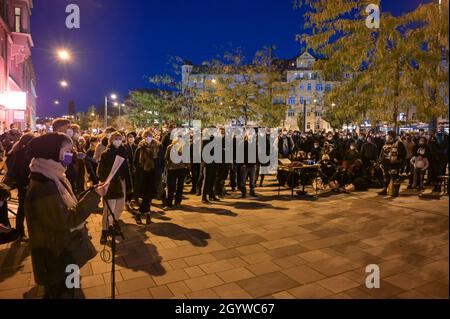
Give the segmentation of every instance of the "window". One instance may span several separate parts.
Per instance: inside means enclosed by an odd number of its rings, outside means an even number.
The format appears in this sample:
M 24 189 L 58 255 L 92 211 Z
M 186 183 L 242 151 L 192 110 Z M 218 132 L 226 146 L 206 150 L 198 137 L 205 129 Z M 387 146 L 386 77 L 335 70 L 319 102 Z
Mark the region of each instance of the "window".
M 304 74 L 302 71 L 300 74 L 300 78 L 302 78 L 303 80 Z
M 307 130 L 310 130 L 311 126 L 311 124 L 309 123 L 307 123 Z
M 288 101 L 288 104 L 293 105 L 294 105 L 296 101 L 295 97 L 290 97 Z
M 300 104 L 303 104 L 304 102 L 304 97 L 300 97 Z
M 308 104 L 312 104 L 312 98 L 308 98 Z
M 412 113 L 412 120 L 416 120 L 416 113 Z
M 315 129 L 318 130 L 320 129 L 320 124 L 316 124 Z
M 291 117 L 295 116 L 295 114 L 294 110 L 289 110 L 288 112 L 288 116 Z
M 323 89 L 323 87 L 321 83 L 317 83 L 316 86 L 316 90 L 318 91 L 322 91 Z
M 15 9 L 15 32 L 21 32 L 21 8 L 17 7 Z
M 301 84 L 300 86 L 300 90 L 303 91 L 305 90 L 305 88 L 304 84 Z
M 307 113 L 307 117 L 310 117 L 311 115 L 312 114 L 308 111 Z
M 310 91 L 312 90 L 312 85 L 313 84 L 309 83 L 307 85 L 307 90 Z
M 308 79 L 312 79 L 312 73 L 310 73 L 312 72 L 308 73 Z

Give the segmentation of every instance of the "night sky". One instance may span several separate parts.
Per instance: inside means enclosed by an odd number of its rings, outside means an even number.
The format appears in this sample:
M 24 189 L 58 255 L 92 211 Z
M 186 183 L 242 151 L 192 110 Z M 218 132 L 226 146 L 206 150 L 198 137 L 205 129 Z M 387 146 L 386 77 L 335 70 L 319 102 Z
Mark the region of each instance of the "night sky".
M 291 58 L 297 55 L 301 49 L 295 38 L 302 24 L 301 11 L 293 9 L 292 0 L 36 0 L 32 13 L 31 28 L 34 41 L 33 57 L 37 78 L 37 116 L 56 116 L 67 114 L 69 100 L 74 99 L 77 111 L 85 110 L 91 105 L 101 104 L 106 94 L 116 93 L 123 98 L 132 89 L 151 87 L 146 77 L 170 71 L 168 55 L 177 55 L 197 63 L 209 60 L 233 47 L 241 47 L 249 58 L 257 50 L 273 44 L 277 45 L 276 56 L 282 58 Z M 382 9 L 397 14 L 415 9 L 419 3 L 429 1 L 411 0 L 390 0 L 382 2 Z M 65 26 L 65 7 L 71 3 L 79 4 L 81 11 L 81 28 L 69 30 Z M 74 54 L 74 61 L 65 67 L 57 62 L 54 53 L 60 47 L 69 48 Z M 58 83 L 63 79 L 68 80 L 71 87 L 62 90 Z M 59 106 L 53 104 L 54 99 L 61 101 Z

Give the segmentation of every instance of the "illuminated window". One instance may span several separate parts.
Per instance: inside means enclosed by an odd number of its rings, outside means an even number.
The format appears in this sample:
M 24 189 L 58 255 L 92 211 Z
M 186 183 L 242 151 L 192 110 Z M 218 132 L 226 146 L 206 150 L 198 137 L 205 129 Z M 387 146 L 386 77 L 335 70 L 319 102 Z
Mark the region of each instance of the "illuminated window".
M 15 9 L 15 32 L 21 32 L 21 8 L 17 7 Z
M 309 83 L 307 85 L 307 90 L 310 91 L 312 90 L 312 85 L 313 84 Z

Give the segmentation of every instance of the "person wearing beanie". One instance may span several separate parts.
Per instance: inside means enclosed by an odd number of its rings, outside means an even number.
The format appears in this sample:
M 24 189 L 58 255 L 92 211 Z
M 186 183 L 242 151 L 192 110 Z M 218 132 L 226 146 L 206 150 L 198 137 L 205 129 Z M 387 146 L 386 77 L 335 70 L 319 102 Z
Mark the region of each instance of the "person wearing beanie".
M 66 169 L 73 157 L 72 151 L 73 147 L 72 140 L 67 135 L 59 133 L 50 133 L 33 139 L 28 145 L 28 153 L 31 159 L 30 170 L 31 171 L 29 188 L 25 200 L 25 213 L 27 222 L 34 277 L 36 284 L 44 286 L 45 290 L 44 298 L 54 299 L 73 298 L 75 291 L 66 287 L 65 281 L 67 276 L 66 269 L 67 265 L 74 264 L 80 268 L 96 255 L 96 251 L 89 239 L 85 225 L 86 220 L 94 210 L 98 208 L 100 197 L 105 195 L 108 189 L 108 185 L 102 185 L 86 193 L 84 197 L 78 201 L 65 174 Z
M 117 132 L 112 133 L 109 139 L 109 143 L 106 149 L 101 156 L 97 171 L 100 181 L 104 182 L 108 177 L 114 164 L 116 156 L 123 157 L 124 161 L 116 174 L 111 181 L 108 192 L 104 198 L 104 206 L 102 226 L 102 233 L 100 241 L 102 245 L 106 245 L 108 236 L 110 235 L 108 229 L 113 223 L 114 219 L 110 215 L 110 208 L 115 218 L 118 221 L 125 207 L 125 201 L 126 195 L 132 193 L 132 189 L 131 176 L 127 159 L 127 152 L 122 142 L 122 137 L 121 133 L 116 131 Z

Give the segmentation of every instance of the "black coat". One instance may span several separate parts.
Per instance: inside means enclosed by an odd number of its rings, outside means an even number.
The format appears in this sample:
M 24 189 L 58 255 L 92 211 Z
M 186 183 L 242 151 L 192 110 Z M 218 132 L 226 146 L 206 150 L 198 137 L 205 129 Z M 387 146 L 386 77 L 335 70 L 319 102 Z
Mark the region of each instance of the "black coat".
M 122 156 L 125 160 L 112 180 L 105 199 L 116 199 L 124 197 L 127 194 L 123 194 L 121 183 L 121 179 L 125 180 L 126 186 L 126 193 L 129 194 L 133 192 L 132 182 L 131 175 L 127 159 L 128 155 L 126 150 L 124 146 L 120 146 L 117 150 L 114 146 L 108 146 L 106 150 L 102 153 L 100 161 L 98 167 L 98 176 L 100 181 L 104 182 L 107 178 L 111 170 L 115 160 L 116 156 Z

